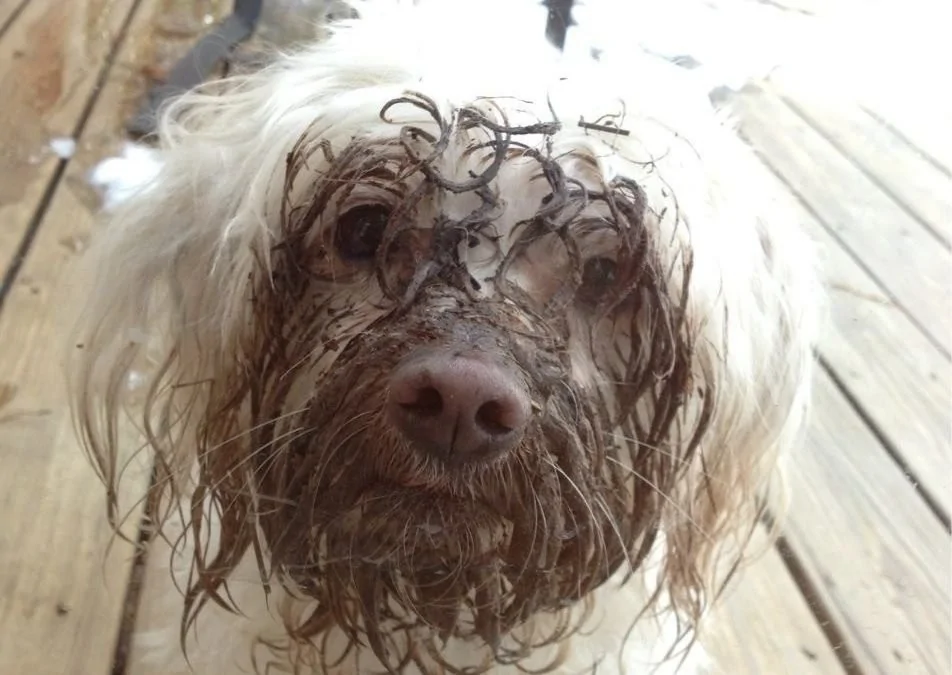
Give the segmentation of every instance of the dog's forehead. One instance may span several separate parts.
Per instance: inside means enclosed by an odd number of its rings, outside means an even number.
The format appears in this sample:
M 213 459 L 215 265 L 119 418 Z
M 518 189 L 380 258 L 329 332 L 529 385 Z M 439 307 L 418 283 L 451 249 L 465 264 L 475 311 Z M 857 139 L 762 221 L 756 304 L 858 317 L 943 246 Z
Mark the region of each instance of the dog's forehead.
M 538 155 L 545 156 L 545 161 L 554 163 L 574 188 L 583 188 L 590 192 L 602 191 L 609 179 L 594 150 L 585 139 L 574 138 L 557 131 L 552 137 L 532 136 L 518 140 L 531 150 L 533 154 L 524 154 L 517 147 L 510 150 L 489 185 L 503 209 L 504 221 L 517 222 L 533 216 L 546 199 L 550 199 L 555 188 L 546 177 L 544 166 Z M 443 174 L 456 182 L 464 182 L 485 171 L 493 163 L 493 150 L 489 148 L 471 149 L 484 145 L 485 137 L 478 132 L 468 138 L 464 134 L 459 142 L 450 146 L 436 162 Z M 454 220 L 464 219 L 479 203 L 479 198 L 473 190 L 459 193 L 444 193 L 440 201 L 444 215 Z
M 678 245 L 673 243 L 688 236 L 678 225 L 683 197 L 700 204 L 703 191 L 703 173 L 674 133 L 655 122 L 600 101 L 602 114 L 580 119 L 558 114 L 547 102 L 503 97 L 439 98 L 410 90 L 386 88 L 359 95 L 360 108 L 351 116 L 319 116 L 298 140 L 289 156 L 280 212 L 293 221 L 302 240 L 331 246 L 342 227 L 379 227 L 352 214 L 368 205 L 376 209 L 374 218 L 388 218 L 382 241 L 388 252 L 376 273 L 383 283 L 418 288 L 411 280 L 428 278 L 437 269 L 451 274 L 469 273 L 469 284 L 483 297 L 496 297 L 498 279 L 508 279 L 538 302 L 553 295 L 570 279 L 583 279 L 587 262 L 636 255 L 645 239 L 666 242 L 660 253 L 664 267 L 678 266 Z M 332 253 L 329 274 L 341 280 Z M 342 94 L 335 106 L 348 102 L 353 94 Z
M 318 125 L 308 132 L 310 145 L 322 147 L 307 158 L 308 169 L 295 176 L 292 201 L 298 203 L 309 198 L 314 182 L 334 174 L 333 180 L 342 180 L 337 174 L 345 160 L 361 164 L 361 172 L 344 172 L 355 189 L 344 191 L 353 201 L 383 197 L 388 179 L 406 191 L 433 177 L 419 170 L 423 162 L 454 188 L 442 184 L 430 193 L 444 220 L 459 221 L 468 217 L 483 201 L 476 188 L 484 185 L 491 190 L 503 216 L 500 225 L 531 217 L 554 190 L 543 163 L 558 165 L 558 172 L 575 187 L 592 192 L 603 191 L 612 179 L 623 174 L 650 189 L 647 168 L 654 160 L 649 148 L 627 142 L 628 131 L 613 126 L 624 116 L 617 114 L 604 115 L 600 134 L 591 132 L 591 124 L 574 125 L 552 120 L 552 110 L 520 99 L 486 98 L 458 105 L 446 103 L 431 114 L 408 105 L 393 105 L 393 99 L 375 106 L 386 111 L 371 119 L 362 118 L 329 127 Z M 543 133 L 494 133 L 492 125 L 513 129 L 550 125 Z M 460 111 L 482 115 L 488 124 L 459 124 Z M 346 150 L 356 144 L 364 146 L 356 159 Z M 495 154 L 501 146 L 505 155 L 499 163 Z M 485 183 L 474 179 L 492 174 Z M 465 190 L 455 187 L 471 183 Z

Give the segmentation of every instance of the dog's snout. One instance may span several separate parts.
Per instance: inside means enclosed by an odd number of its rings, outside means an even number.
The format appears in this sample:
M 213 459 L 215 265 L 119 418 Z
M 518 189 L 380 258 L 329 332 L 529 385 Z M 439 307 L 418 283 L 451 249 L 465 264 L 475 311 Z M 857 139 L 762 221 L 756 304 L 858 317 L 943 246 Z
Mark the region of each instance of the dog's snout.
M 487 461 L 511 449 L 521 440 L 529 418 L 530 408 L 528 396 L 524 388 L 514 376 L 500 365 L 474 357 L 444 353 L 435 353 L 416 359 L 397 367 L 391 377 L 386 411 L 392 424 L 419 450 L 439 457 L 452 464 Z

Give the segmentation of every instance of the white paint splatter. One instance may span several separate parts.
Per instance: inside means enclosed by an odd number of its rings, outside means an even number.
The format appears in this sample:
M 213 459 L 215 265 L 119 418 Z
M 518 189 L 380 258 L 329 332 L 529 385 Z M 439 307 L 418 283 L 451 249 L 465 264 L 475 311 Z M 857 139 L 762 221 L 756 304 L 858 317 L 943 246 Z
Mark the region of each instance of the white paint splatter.
M 51 138 L 49 145 L 54 154 L 61 159 L 69 159 L 73 157 L 76 151 L 77 144 L 75 139 L 68 137 L 57 137 L 52 139 Z
M 154 179 L 161 167 L 161 163 L 155 150 L 135 143 L 126 143 L 119 156 L 106 159 L 94 167 L 89 176 L 89 181 L 103 196 L 103 208 L 108 211 L 113 209 L 145 186 Z

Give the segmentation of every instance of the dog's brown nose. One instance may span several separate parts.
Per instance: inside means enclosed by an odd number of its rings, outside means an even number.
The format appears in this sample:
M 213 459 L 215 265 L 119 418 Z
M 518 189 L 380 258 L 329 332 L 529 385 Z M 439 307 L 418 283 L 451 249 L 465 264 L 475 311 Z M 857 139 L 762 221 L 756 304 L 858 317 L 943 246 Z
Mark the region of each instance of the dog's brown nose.
M 487 461 L 514 447 L 522 438 L 529 418 L 530 410 L 528 395 L 515 377 L 499 365 L 478 358 L 444 353 L 434 353 L 413 359 L 397 367 L 391 377 L 387 408 L 389 419 L 414 446 L 451 464 Z

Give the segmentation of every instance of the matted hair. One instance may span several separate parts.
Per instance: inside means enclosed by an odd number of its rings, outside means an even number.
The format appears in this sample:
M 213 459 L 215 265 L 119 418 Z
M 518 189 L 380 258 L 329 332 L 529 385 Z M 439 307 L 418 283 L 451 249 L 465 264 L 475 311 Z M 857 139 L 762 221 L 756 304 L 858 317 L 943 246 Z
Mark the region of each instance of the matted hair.
M 159 176 L 113 212 L 86 257 L 85 299 L 71 349 L 70 396 L 79 435 L 108 490 L 111 520 L 120 520 L 121 414 L 130 410 L 157 468 L 146 511 L 157 533 L 173 512 L 185 520 L 194 562 L 182 616 L 182 634 L 209 601 L 229 607 L 228 577 L 247 555 L 256 556 L 263 586 L 279 584 L 308 605 L 285 616 L 299 665 L 327 659 L 320 637 L 335 628 L 347 635 L 351 647 L 366 643 L 391 673 L 414 664 L 426 672 L 463 667 L 443 660 L 439 646 L 446 638 L 479 638 L 497 663 L 520 663 L 531 650 L 518 631 L 537 614 L 564 613 L 617 573 L 643 574 L 646 556 L 658 551 L 659 566 L 643 607 L 631 607 L 632 622 L 646 612 L 671 612 L 690 633 L 737 562 L 762 512 L 781 452 L 796 443 L 808 399 L 817 291 L 809 243 L 764 201 L 753 160 L 673 71 L 646 58 L 622 69 L 545 79 L 534 66 L 448 48 L 454 32 L 434 33 L 439 10 L 397 12 L 366 7 L 361 20 L 343 23 L 327 41 L 281 58 L 264 70 L 206 86 L 177 100 L 161 119 Z M 414 453 L 381 415 L 388 373 L 415 348 L 443 344 L 479 346 L 516 371 L 534 406 L 524 441 L 503 459 L 455 473 Z M 377 207 L 381 232 L 368 261 L 354 265 L 339 254 L 341 226 L 351 208 Z M 532 644 L 557 642 L 580 627 L 566 618 Z M 147 376 L 144 390 L 128 387 L 132 374 Z

